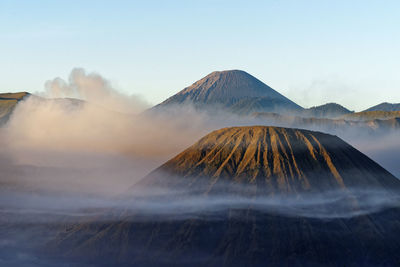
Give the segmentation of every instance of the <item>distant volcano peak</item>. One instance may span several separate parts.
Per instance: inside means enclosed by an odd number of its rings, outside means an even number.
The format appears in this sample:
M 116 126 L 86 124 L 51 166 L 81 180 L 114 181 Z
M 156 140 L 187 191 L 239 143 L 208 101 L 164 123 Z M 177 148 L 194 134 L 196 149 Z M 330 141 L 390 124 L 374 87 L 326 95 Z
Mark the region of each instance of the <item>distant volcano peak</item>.
M 177 94 L 182 94 L 193 93 L 197 95 L 194 99 L 203 101 L 212 100 L 219 100 L 222 102 L 226 99 L 239 99 L 243 97 L 260 97 L 264 96 L 281 97 L 278 93 L 251 75 L 241 70 L 228 70 L 224 71 L 216 71 L 211 73 L 180 92 Z
M 256 78 L 244 71 L 240 70 L 228 70 L 224 71 L 216 71 L 209 74 L 203 78 L 169 98 L 155 107 L 158 108 L 188 104 L 192 105 L 199 109 L 223 108 L 238 113 L 251 113 L 257 111 L 299 110 L 303 109 L 302 108 L 273 89 Z
M 226 70 L 218 71 L 214 71 L 207 75 L 206 77 L 212 76 L 227 75 L 245 75 L 252 76 L 246 72 L 242 70 L 237 69 L 233 69 L 231 70 Z

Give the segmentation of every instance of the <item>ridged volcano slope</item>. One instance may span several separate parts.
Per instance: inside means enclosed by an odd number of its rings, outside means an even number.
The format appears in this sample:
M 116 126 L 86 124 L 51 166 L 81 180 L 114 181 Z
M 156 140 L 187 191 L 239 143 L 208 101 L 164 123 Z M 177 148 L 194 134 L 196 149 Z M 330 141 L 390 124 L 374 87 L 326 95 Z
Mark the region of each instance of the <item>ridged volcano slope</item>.
M 366 156 L 336 136 L 311 131 L 276 127 L 254 126 L 252 127 L 237 127 L 220 129 L 209 134 L 144 178 L 139 184 L 157 185 L 164 186 L 168 183 L 176 183 L 196 187 L 200 183 L 209 182 L 208 190 L 211 191 L 216 184 L 226 182 L 256 184 L 258 188 L 273 192 L 282 193 L 327 190 L 354 187 L 362 188 L 369 187 L 390 189 L 394 187 L 399 188 L 399 180 Z M 163 178 L 166 176 L 180 177 L 178 179 Z M 176 184 L 171 184 L 168 186 L 179 186 Z
M 367 157 L 337 137 L 321 133 L 302 130 L 258 126 L 226 128 L 213 132 L 141 180 L 133 189 L 145 194 L 153 205 L 146 209 L 146 202 L 136 202 L 141 199 L 133 197 L 133 202 L 123 201 L 124 205 L 138 205 L 145 210 L 143 215 L 140 210 L 117 210 L 76 225 L 60 233 L 48 247 L 59 249 L 61 256 L 82 262 L 86 261 L 97 266 L 378 266 L 396 266 L 400 260 L 400 210 L 396 208 L 384 210 L 378 213 L 362 213 L 359 205 L 364 203 L 367 198 L 353 194 L 352 187 L 362 187 L 368 195 L 375 191 L 381 191 L 385 197 L 399 187 L 399 181 Z M 270 209 L 260 208 L 251 201 L 258 199 L 265 204 L 276 197 L 274 193 L 283 194 Z M 340 202 L 336 198 L 329 200 L 329 194 L 299 194 L 311 191 L 321 193 L 322 189 L 336 189 Z M 349 215 L 326 219 L 315 216 L 321 210 L 332 216 L 343 210 Z M 172 196 L 159 199 L 152 194 L 161 188 L 161 192 L 171 192 Z M 242 196 L 235 193 L 251 193 L 244 205 L 237 205 Z M 179 186 L 188 189 L 189 195 L 175 194 Z M 309 206 L 296 208 L 296 203 L 301 202 L 303 195 Z M 308 217 L 299 212 L 305 208 L 314 215 Z M 246 186 L 235 187 L 239 182 L 257 190 L 248 192 Z M 171 212 L 177 203 L 184 205 L 184 209 L 177 208 L 177 213 Z M 287 216 L 284 211 L 295 209 L 295 215 Z M 282 200 L 291 200 L 290 205 L 280 206 Z M 214 210 L 223 200 L 227 207 Z M 231 190 L 227 196 L 219 189 Z M 191 210 L 197 205 L 203 208 L 199 211 Z M 161 213 L 152 213 L 153 209 L 160 209 Z M 286 195 L 294 191 L 300 195 Z M 261 198 L 253 197 L 255 191 Z M 380 202 L 374 198 L 372 205 Z M 239 188 L 239 192 L 232 190 Z

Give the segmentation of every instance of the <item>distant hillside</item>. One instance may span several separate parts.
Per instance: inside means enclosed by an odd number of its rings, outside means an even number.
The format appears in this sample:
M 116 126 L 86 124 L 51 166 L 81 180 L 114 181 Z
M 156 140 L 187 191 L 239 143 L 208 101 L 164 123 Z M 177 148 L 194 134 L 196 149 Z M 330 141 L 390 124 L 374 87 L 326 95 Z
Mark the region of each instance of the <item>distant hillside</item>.
M 365 110 L 363 111 L 400 111 L 400 103 L 389 103 L 386 102 L 382 103 L 372 107 Z
M 351 111 L 344 107 L 336 103 L 328 103 L 326 104 L 312 107 L 304 110 L 301 114 L 302 116 L 320 118 L 333 118 L 341 116 L 348 114 L 353 113 L 353 111 Z
M 69 98 L 58 98 L 50 99 L 42 97 L 37 96 L 26 92 L 20 92 L 18 93 L 6 93 L 0 94 L 0 126 L 4 125 L 9 119 L 12 113 L 19 102 L 28 98 L 34 98 L 40 101 L 37 104 L 43 103 L 48 101 L 52 101 L 62 106 L 67 109 L 78 109 L 83 107 L 87 102 L 79 99 Z
M 26 92 L 21 92 L 17 93 L 4 93 L 0 94 L 0 125 L 1 125 L 7 122 L 12 112 L 16 106 L 18 102 L 30 96 L 30 94 Z
M 400 111 L 380 111 L 376 110 L 378 111 L 366 111 L 348 114 L 341 117 L 342 118 L 348 120 L 362 121 L 379 119 L 380 120 L 384 120 L 396 118 L 400 118 Z
M 287 127 L 304 128 L 318 130 L 331 133 L 340 134 L 347 132 L 354 132 L 354 130 L 359 130 L 362 134 L 373 133 L 379 134 L 382 133 L 387 133 L 388 130 L 400 130 L 400 118 L 382 119 L 367 119 L 363 120 L 347 118 L 336 119 L 320 118 L 283 115 L 275 113 L 253 113 L 252 117 L 260 120 L 265 123 Z
M 27 92 L 18 92 L 16 93 L 0 93 L 0 100 L 21 100 L 27 96 L 28 96 L 31 94 Z
M 303 108 L 293 102 L 259 80 L 244 71 L 236 70 L 228 71 L 217 71 L 210 74 L 174 95 L 152 109 L 154 111 L 172 107 L 187 105 L 191 105 L 200 110 L 212 111 L 216 109 L 221 109 L 240 114 L 248 114 L 254 112 L 260 112 L 265 111 L 272 112 L 284 112 L 299 111 Z

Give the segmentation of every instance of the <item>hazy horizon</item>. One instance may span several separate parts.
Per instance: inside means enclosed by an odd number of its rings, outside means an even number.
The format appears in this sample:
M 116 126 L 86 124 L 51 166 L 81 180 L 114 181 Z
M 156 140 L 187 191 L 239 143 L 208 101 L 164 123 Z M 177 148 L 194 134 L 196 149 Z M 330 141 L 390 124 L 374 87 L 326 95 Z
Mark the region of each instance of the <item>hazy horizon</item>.
M 71 70 L 77 67 L 85 68 L 89 72 L 96 72 L 110 80 L 115 89 L 129 95 L 138 95 L 151 104 L 158 103 L 213 71 L 235 69 L 246 71 L 303 107 L 319 105 L 329 102 L 336 102 L 352 110 L 360 111 L 383 102 L 400 103 L 400 79 L 396 71 L 400 66 L 399 38 L 398 31 L 400 4 L 395 1 L 386 1 L 385 5 L 372 1 L 336 1 L 331 3 L 316 1 L 301 2 L 293 1 L 229 1 L 218 0 L 197 2 L 175 1 L 148 1 L 144 2 L 118 1 L 109 2 L 43 1 L 40 5 L 30 1 L 1 1 L 0 6 L 0 27 L 2 34 L 0 49 L 7 52 L 2 55 L 0 90 L 4 92 L 28 91 L 33 92 L 42 91 L 46 81 L 59 77 L 66 80 Z

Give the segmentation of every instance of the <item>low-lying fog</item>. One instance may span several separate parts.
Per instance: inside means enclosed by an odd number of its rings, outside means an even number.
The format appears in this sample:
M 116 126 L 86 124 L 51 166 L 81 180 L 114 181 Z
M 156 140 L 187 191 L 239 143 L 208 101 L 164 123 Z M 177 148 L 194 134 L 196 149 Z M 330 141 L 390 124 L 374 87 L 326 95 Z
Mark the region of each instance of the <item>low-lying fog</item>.
M 338 209 L 334 212 L 326 207 L 339 207 L 348 196 L 339 192 L 308 196 L 301 198 L 249 198 L 226 195 L 204 198 L 195 195 L 185 194 L 185 201 L 173 200 L 168 201 L 146 200 L 135 198 L 128 200 L 119 196 L 149 172 L 211 131 L 222 127 L 244 125 L 269 125 L 267 120 L 243 118 L 221 112 L 212 116 L 197 112 L 188 106 L 157 115 L 145 111 L 149 106 L 139 97 L 125 95 L 114 90 L 108 81 L 96 74 L 86 74 L 82 69 L 75 69 L 71 74 L 69 81 L 64 81 L 58 78 L 47 83 L 45 91 L 39 94 L 43 97 L 76 97 L 88 102 L 82 105 L 70 100 L 53 101 L 32 97 L 19 103 L 8 124 L 0 129 L 0 209 L 1 215 L 0 250 L 19 247 L 16 235 L 23 235 L 22 241 L 31 237 L 22 230 L 9 231 L 10 227 L 22 223 L 42 223 L 80 220 L 84 217 L 102 214 L 104 209 L 119 208 L 129 212 L 140 212 L 147 216 L 174 215 L 178 218 L 186 218 L 202 212 L 210 213 L 210 218 L 218 218 L 218 212 L 232 206 L 239 208 L 251 207 L 288 216 L 300 216 L 329 219 L 355 216 L 377 211 L 399 205 L 399 199 L 383 192 L 358 190 L 354 194 L 364 200 L 356 211 L 346 208 Z M 354 129 L 341 133 L 335 133 L 395 175 L 400 176 L 400 133 L 394 131 L 377 137 Z M 23 263 L 16 260 L 18 255 L 7 261 L 7 253 L 1 253 L 0 263 Z M 164 197 L 170 194 L 176 196 L 177 192 L 163 192 Z M 151 195 L 159 190 L 143 193 Z
M 114 198 L 110 198 L 71 194 L 65 194 L 61 195 L 48 193 L 36 194 L 23 193 L 16 191 L 1 192 L 0 201 L 0 213 L 12 215 L 8 218 L 15 218 L 17 222 L 33 223 L 38 222 L 57 222 L 61 217 L 63 222 L 71 222 L 78 221 L 85 217 L 99 216 L 97 220 L 115 220 L 115 217 L 111 217 L 106 213 L 111 210 L 113 215 L 120 213 L 122 219 L 133 215 L 132 220 L 157 220 L 161 219 L 178 220 L 198 217 L 207 214 L 207 219 L 218 219 L 221 212 L 232 209 L 250 209 L 278 215 L 326 219 L 347 218 L 381 211 L 389 208 L 400 207 L 400 196 L 383 191 L 368 189 L 352 189 L 351 192 L 344 190 L 329 191 L 322 193 L 296 195 L 251 196 L 244 194 L 237 193 L 248 190 L 245 185 L 238 186 L 236 193 L 223 193 L 210 195 L 199 194 L 198 188 L 194 190 L 177 190 L 149 187 L 137 194 L 129 194 Z M 357 205 L 352 201 L 356 199 Z M 21 217 L 26 217 L 22 222 Z M 10 223 L 14 220 L 7 219 Z

